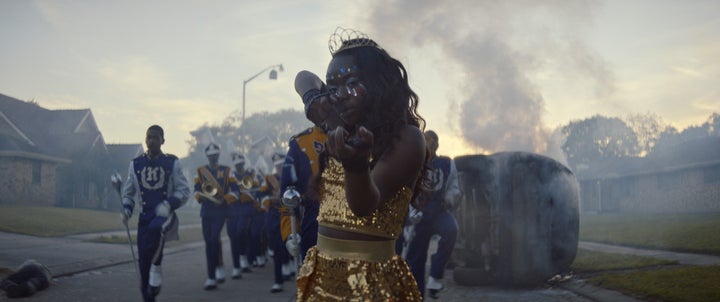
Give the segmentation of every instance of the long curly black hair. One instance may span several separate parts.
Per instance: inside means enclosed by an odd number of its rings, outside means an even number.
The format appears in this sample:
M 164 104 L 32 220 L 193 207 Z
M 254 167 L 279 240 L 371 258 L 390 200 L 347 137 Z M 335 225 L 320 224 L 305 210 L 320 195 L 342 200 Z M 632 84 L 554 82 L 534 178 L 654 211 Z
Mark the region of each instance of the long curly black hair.
M 372 151 L 373 159 L 379 159 L 382 154 L 392 150 L 393 140 L 398 138 L 401 128 L 406 125 L 415 126 L 423 130 L 425 126 L 425 121 L 417 112 L 419 98 L 409 85 L 407 72 L 402 63 L 392 57 L 384 50 L 375 46 L 374 42 L 368 46 L 363 46 L 342 48 L 333 54 L 333 58 L 340 56 L 349 55 L 353 57 L 358 67 L 358 73 L 367 90 L 368 107 L 369 111 L 365 120 L 360 123 L 375 134 L 375 143 Z M 344 45 L 350 45 L 357 43 L 356 40 L 345 41 Z
M 401 62 L 391 56 L 370 39 L 361 38 L 344 41 L 342 47 L 333 54 L 333 58 L 348 55 L 353 57 L 358 68 L 358 75 L 367 88 L 368 114 L 361 124 L 373 132 L 375 140 L 372 150 L 371 168 L 386 152 L 392 152 L 395 140 L 399 138 L 401 129 L 407 125 L 416 126 L 423 132 L 426 123 L 417 110 L 419 102 L 419 96 L 410 88 L 407 71 Z M 420 177 L 415 185 L 414 195 L 418 194 L 421 187 L 419 183 L 428 169 L 428 161 L 429 157 L 426 153 L 425 162 Z

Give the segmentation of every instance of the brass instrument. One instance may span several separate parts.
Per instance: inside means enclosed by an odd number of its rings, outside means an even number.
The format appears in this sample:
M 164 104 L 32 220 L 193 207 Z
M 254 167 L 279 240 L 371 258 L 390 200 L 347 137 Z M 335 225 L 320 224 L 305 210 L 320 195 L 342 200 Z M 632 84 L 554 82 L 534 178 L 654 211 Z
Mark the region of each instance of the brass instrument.
M 251 190 L 253 186 L 253 176 L 251 175 L 245 175 L 241 180 L 239 184 L 240 187 L 245 190 Z
M 219 190 L 215 183 L 209 181 L 205 181 L 207 182 L 202 183 L 201 188 L 202 192 L 199 194 L 212 202 L 219 205 L 223 203 L 222 201 L 215 198 Z
M 217 194 L 218 190 L 218 189 L 213 183 L 209 182 L 204 182 L 202 185 L 202 192 L 207 195 L 211 196 L 215 196 Z
M 248 173 L 240 179 L 238 183 L 238 188 L 239 186 L 241 196 L 240 199 L 241 202 L 246 202 L 250 201 L 254 202 L 256 207 L 260 207 L 259 203 L 252 194 L 258 192 L 259 188 L 255 188 L 255 183 L 254 176 L 252 173 Z

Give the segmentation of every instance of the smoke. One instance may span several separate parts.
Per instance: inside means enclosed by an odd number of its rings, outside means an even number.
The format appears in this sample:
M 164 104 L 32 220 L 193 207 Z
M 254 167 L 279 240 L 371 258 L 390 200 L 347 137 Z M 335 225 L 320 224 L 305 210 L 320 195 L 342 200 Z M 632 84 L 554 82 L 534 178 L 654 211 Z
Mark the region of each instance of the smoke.
M 591 82 L 595 96 L 607 96 L 613 92 L 613 78 L 601 59 L 594 55 L 583 41 L 583 30 L 591 24 L 594 1 L 479 1 L 475 0 L 438 2 L 434 1 L 396 0 L 382 1 L 369 10 L 368 24 L 373 37 L 395 56 L 400 49 L 437 47 L 448 65 L 437 68 L 451 68 L 460 72 L 444 89 L 454 91 L 459 98 L 450 108 L 455 108 L 453 114 L 460 117 L 458 122 L 461 135 L 469 144 L 492 152 L 518 150 L 551 154 L 555 158 L 558 151 L 548 149 L 559 144 L 551 142 L 551 132 L 543 123 L 542 118 L 546 104 L 537 80 L 548 75 L 561 75 L 555 80 L 562 81 L 572 78 L 581 78 Z

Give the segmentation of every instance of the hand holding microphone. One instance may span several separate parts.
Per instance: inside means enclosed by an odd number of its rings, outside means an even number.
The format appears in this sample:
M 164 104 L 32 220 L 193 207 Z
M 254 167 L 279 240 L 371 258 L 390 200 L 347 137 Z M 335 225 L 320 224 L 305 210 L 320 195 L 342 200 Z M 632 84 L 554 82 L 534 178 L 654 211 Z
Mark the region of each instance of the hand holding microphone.
M 347 172 L 365 172 L 369 167 L 369 162 L 372 148 L 374 141 L 374 135 L 371 131 L 361 125 L 352 136 L 344 127 L 340 126 L 328 133 L 327 143 L 327 149 L 330 155 L 342 162 L 343 166 Z

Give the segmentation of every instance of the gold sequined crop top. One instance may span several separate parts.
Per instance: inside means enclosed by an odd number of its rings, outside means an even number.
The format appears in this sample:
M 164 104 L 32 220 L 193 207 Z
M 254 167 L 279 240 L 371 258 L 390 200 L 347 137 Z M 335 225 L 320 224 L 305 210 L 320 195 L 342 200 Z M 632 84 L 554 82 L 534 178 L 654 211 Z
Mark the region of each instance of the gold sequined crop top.
M 393 198 L 384 203 L 370 215 L 363 217 L 356 216 L 349 207 L 345 196 L 344 170 L 340 162 L 334 159 L 330 158 L 326 167 L 323 172 L 319 190 L 319 197 L 320 203 L 319 214 L 317 219 L 319 224 L 325 227 L 347 231 L 372 235 L 396 240 L 401 233 L 412 195 L 412 191 L 407 187 L 402 187 Z

